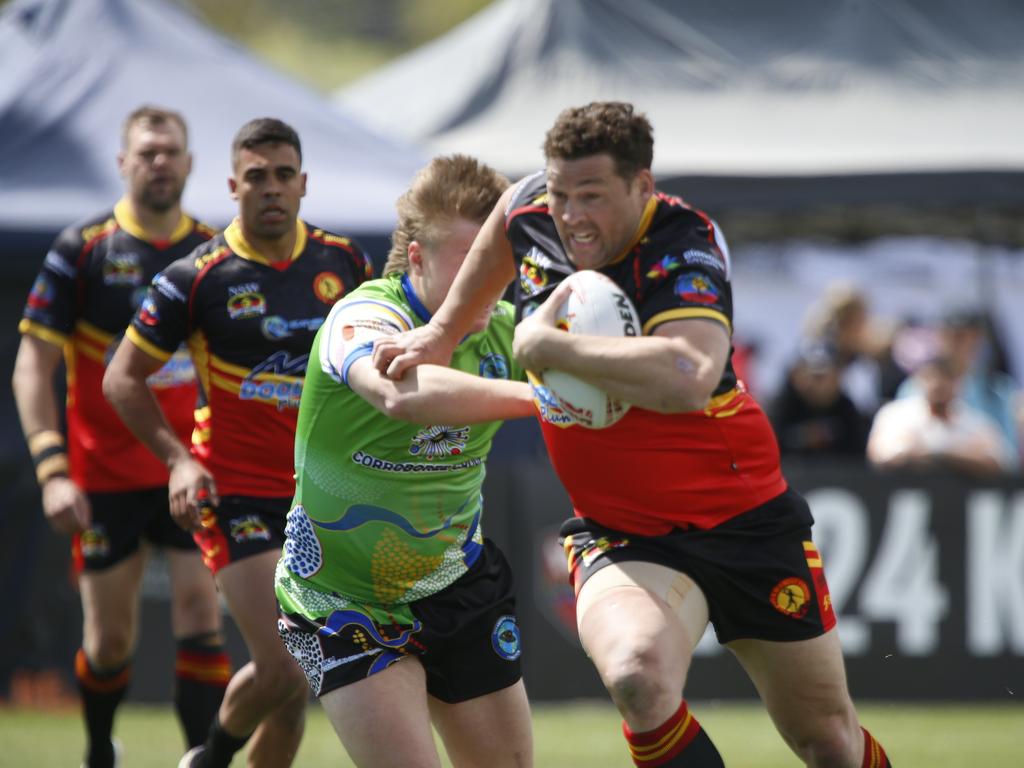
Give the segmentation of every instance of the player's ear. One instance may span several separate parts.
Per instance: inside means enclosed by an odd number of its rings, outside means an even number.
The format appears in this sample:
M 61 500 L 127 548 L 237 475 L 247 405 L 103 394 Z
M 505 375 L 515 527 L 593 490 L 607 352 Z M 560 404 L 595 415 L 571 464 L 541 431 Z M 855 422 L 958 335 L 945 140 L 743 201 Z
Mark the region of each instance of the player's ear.
M 236 180 L 233 176 L 229 176 L 227 180 L 231 199 L 236 200 L 238 199 L 238 185 Z
M 409 267 L 409 272 L 415 274 L 420 274 L 422 271 L 423 254 L 421 244 L 416 240 L 411 240 L 407 248 Z
M 185 174 L 186 178 L 191 173 L 193 161 L 193 157 L 191 152 L 186 152 L 186 157 Z
M 634 183 L 639 185 L 639 189 L 642 195 L 645 199 L 654 194 L 655 185 L 652 171 L 647 168 L 639 170 L 634 178 Z
M 123 176 L 125 172 L 126 153 L 123 150 L 118 152 L 117 157 L 117 163 L 119 174 Z
M 307 175 L 305 171 L 300 174 L 301 190 L 301 196 L 304 197 L 307 192 Z

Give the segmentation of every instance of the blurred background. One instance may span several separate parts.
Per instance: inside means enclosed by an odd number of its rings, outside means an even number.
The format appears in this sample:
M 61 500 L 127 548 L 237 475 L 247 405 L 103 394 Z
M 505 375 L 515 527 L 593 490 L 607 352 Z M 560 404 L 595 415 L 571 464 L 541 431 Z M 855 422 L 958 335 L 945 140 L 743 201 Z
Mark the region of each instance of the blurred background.
M 168 106 L 186 115 L 195 164 L 184 201 L 188 210 L 221 227 L 234 213 L 225 184 L 231 135 L 252 116 L 279 116 L 299 129 L 310 183 L 302 217 L 357 238 L 381 265 L 386 254 L 395 201 L 417 168 L 436 152 L 470 152 L 515 178 L 542 167 L 542 136 L 561 108 L 597 99 L 632 100 L 655 125 L 655 174 L 661 188 L 705 210 L 721 225 L 732 248 L 737 369 L 773 418 L 791 483 L 810 499 L 842 634 L 854 696 L 886 700 L 1013 702 L 1024 687 L 1024 485 L 1021 481 L 1022 381 L 1024 374 L 1024 54 L 1024 6 L 1014 0 L 798 0 L 778 5 L 749 0 L 445 0 L 431 3 L 397 0 L 8 0 L 0 3 L 0 338 L 1 370 L 12 370 L 21 309 L 50 241 L 61 227 L 110 205 L 121 194 L 115 161 L 122 118 L 142 102 Z M 8 386 L 0 395 L 0 587 L 7 598 L 0 616 L 0 699 L 22 704 L 71 699 L 81 617 L 65 541 L 47 529 Z M 505 425 L 488 472 L 488 533 L 507 549 L 520 581 L 527 684 L 537 701 L 604 695 L 575 638 L 572 604 L 554 531 L 571 508 L 549 468 L 533 424 Z M 939 357 L 949 361 L 952 401 L 987 420 L 986 443 L 957 441 L 928 426 L 876 430 L 876 416 L 891 403 L 916 398 L 938 409 L 922 370 Z M 167 701 L 171 685 L 166 576 L 158 559 L 146 575 L 144 629 L 131 696 L 137 701 Z M 753 699 L 756 693 L 728 655 L 706 637 L 688 687 L 692 698 Z M 235 636 L 234 659 L 245 657 Z

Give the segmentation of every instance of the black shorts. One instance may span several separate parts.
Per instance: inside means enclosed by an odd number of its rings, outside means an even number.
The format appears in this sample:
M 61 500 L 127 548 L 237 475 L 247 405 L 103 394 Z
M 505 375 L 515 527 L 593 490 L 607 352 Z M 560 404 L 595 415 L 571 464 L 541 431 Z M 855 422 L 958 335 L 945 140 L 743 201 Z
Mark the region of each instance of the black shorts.
M 298 614 L 280 613 L 279 630 L 287 647 L 304 671 L 316 697 L 378 673 L 405 657 L 416 656 L 425 668 L 427 693 L 445 702 L 454 703 L 473 699 L 511 686 L 521 678 L 521 641 L 515 610 L 514 588 L 511 569 L 502 552 L 489 540 L 485 540 L 483 552 L 467 573 L 442 591 L 411 604 L 414 625 L 379 625 L 357 610 L 344 611 L 344 625 L 335 633 L 325 627 L 334 615 L 313 622 Z
M 218 506 L 204 508 L 201 527 L 192 534 L 203 556 L 204 563 L 214 574 L 231 563 L 271 550 L 279 550 L 284 546 L 286 517 L 291 505 L 292 497 L 266 497 L 226 496 L 221 498 Z
M 677 529 L 663 536 L 645 537 L 604 528 L 585 518 L 572 518 L 564 523 L 559 533 L 569 561 L 570 579 L 577 593 L 588 578 L 607 564 L 631 561 L 645 561 L 660 564 L 690 576 L 700 588 L 708 601 L 710 620 L 721 644 L 740 639 L 788 641 L 814 638 L 830 630 L 836 623 L 819 553 L 811 540 L 812 515 L 804 498 L 791 490 L 710 530 Z
M 128 491 L 87 493 L 91 507 L 92 522 L 89 528 L 72 536 L 72 555 L 77 571 L 101 571 L 115 565 L 137 551 L 143 539 L 156 546 L 186 550 L 196 550 L 191 535 L 175 524 L 170 515 L 167 487 Z

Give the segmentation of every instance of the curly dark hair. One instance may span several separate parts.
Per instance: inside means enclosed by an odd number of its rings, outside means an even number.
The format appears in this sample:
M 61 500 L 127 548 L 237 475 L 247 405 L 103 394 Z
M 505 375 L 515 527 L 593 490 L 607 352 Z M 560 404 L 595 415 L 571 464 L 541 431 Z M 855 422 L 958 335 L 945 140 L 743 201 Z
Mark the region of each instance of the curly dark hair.
M 547 159 L 573 160 L 604 153 L 610 155 L 615 163 L 617 173 L 627 180 L 640 170 L 650 169 L 653 157 L 653 129 L 643 113 L 635 113 L 633 105 L 623 102 L 592 102 L 584 106 L 569 108 L 561 112 L 555 123 L 546 135 L 543 149 Z

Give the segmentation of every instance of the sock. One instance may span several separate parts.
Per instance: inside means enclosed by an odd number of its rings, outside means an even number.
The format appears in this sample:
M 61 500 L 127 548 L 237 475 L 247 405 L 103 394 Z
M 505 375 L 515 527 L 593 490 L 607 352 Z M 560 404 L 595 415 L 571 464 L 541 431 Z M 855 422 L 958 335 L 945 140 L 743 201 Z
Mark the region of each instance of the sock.
M 75 660 L 75 671 L 81 696 L 88 741 L 86 764 L 91 768 L 112 768 L 114 757 L 111 736 L 115 711 L 123 698 L 131 677 L 130 661 L 115 669 L 100 672 L 95 670 L 89 662 L 83 649 L 78 650 Z
M 634 764 L 646 768 L 678 768 L 684 765 L 688 768 L 724 768 L 724 763 L 719 753 L 704 730 L 690 713 L 684 699 L 676 713 L 654 730 L 640 733 L 634 732 L 623 721 L 623 730 Z
M 892 768 L 892 765 L 882 747 L 866 729 L 862 728 L 864 739 L 864 756 L 862 768 Z
M 216 632 L 178 639 L 175 672 L 174 704 L 189 748 L 203 744 L 219 708 L 231 675 L 230 660 Z
M 205 742 L 205 751 L 199 759 L 196 768 L 227 768 L 236 752 L 240 750 L 250 738 L 251 734 L 241 737 L 233 736 L 225 731 L 219 722 L 219 716 L 215 716 L 211 724 L 209 732 Z

